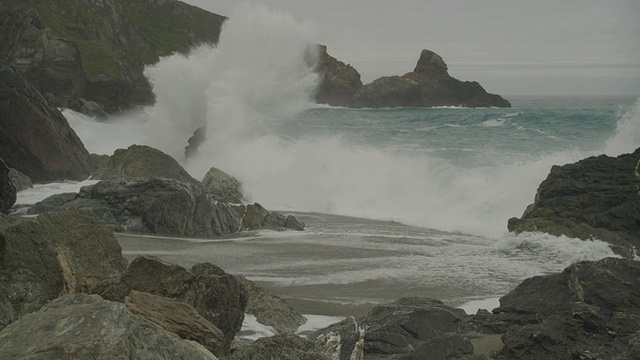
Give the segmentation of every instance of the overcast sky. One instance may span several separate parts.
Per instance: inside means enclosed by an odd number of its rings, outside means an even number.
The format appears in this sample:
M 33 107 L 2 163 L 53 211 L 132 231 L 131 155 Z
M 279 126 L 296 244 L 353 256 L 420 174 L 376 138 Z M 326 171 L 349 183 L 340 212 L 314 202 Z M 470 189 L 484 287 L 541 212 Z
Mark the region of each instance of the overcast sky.
M 449 73 L 460 80 L 479 81 L 487 91 L 504 95 L 532 94 L 537 95 L 640 95 L 640 0 L 440 0 L 263 0 L 250 2 L 263 3 L 274 9 L 291 13 L 297 20 L 314 22 L 319 42 L 327 45 L 329 54 L 357 68 L 365 84 L 384 75 L 400 75 L 413 70 L 421 50 L 428 49 L 440 54 L 449 67 Z M 239 0 L 183 0 L 218 14 L 229 16 Z

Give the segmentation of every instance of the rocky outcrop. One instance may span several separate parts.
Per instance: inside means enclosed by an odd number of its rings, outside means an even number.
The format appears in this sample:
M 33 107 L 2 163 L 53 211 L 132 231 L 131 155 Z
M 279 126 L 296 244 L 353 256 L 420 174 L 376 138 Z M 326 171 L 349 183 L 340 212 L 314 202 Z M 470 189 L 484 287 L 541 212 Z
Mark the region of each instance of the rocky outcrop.
M 25 175 L 13 168 L 9 168 L 8 176 L 18 192 L 24 190 L 28 189 L 33 187 L 32 181 L 29 177 Z
M 0 96 L 3 100 L 0 105 L 0 155 L 9 166 L 28 176 L 35 182 L 41 182 L 67 179 L 80 180 L 86 179 L 89 174 L 88 158 L 89 154 L 80 140 L 61 113 L 47 102 L 41 94 L 37 91 L 13 69 L 0 65 Z
M 119 284 L 102 289 L 101 295 L 109 300 L 121 301 L 133 290 L 149 293 L 184 302 L 192 307 L 205 319 L 210 322 L 223 332 L 221 351 L 225 354 L 229 352 L 231 342 L 236 334 L 241 328 L 244 317 L 244 311 L 247 305 L 247 292 L 238 280 L 215 265 L 209 264 L 197 264 L 192 267 L 191 271 L 179 266 L 165 262 L 152 256 L 140 256 L 133 261 L 124 273 Z
M 174 179 L 185 183 L 194 184 L 200 184 L 197 180 L 190 176 L 188 172 L 182 168 L 174 158 L 158 150 L 148 146 L 140 145 L 132 145 L 126 149 L 120 149 L 116 150 L 106 163 L 95 171 L 92 176 L 92 179 L 103 180 L 128 180 L 140 178 L 151 178 L 149 177 Z
M 214 167 L 212 167 L 205 175 L 202 181 L 202 184 L 205 189 L 212 193 L 217 200 L 230 203 L 237 204 L 242 203 L 243 195 L 241 182 L 234 177 Z
M 169 0 L 116 1 L 112 0 L 72 0 L 61 2 L 14 2 L 0 10 L 0 23 L 5 30 L 0 36 L 0 48 L 3 60 L 7 64 L 13 65 L 56 105 L 82 110 L 84 104 L 80 98 L 96 103 L 110 113 L 138 104 L 152 103 L 154 99 L 149 83 L 143 74 L 144 66 L 156 63 L 160 57 L 176 52 L 187 53 L 193 46 L 203 43 L 217 43 L 224 18 L 179 1 Z
M 76 210 L 49 214 L 33 219 L 20 221 L 0 227 L 0 329 L 20 316 L 37 310 L 47 302 L 65 294 L 76 293 L 90 293 L 99 288 L 117 283 L 127 264 L 121 254 L 121 249 L 113 233 L 99 222 L 91 212 Z
M 317 103 L 326 104 L 333 106 L 349 106 L 351 100 L 356 93 L 363 85 L 358 71 L 351 66 L 340 61 L 328 54 L 326 45 L 317 45 L 309 46 L 307 53 L 307 63 L 313 66 L 320 77 L 320 84 L 315 95 L 315 99 Z
M 414 71 L 401 76 L 384 77 L 362 87 L 354 96 L 350 103 L 351 107 L 368 107 L 372 108 L 389 107 L 423 107 L 446 106 L 481 107 L 510 107 L 510 103 L 498 95 L 487 93 L 478 82 L 464 82 L 451 77 L 448 73 L 448 67 L 440 56 L 429 50 L 422 50 L 421 54 Z
M 640 148 L 633 153 L 612 157 L 604 155 L 588 158 L 575 163 L 562 166 L 553 166 L 548 176 L 539 186 L 534 202 L 525 211 L 521 218 L 511 218 L 508 222 L 508 229 L 513 232 L 536 231 L 582 239 L 597 238 L 628 249 L 640 247 L 640 197 L 638 193 L 639 180 L 634 173 L 640 157 Z
M 77 294 L 63 296 L 47 304 L 40 311 L 26 315 L 0 332 L 0 358 L 7 359 L 182 359 L 205 359 L 216 360 L 215 356 L 198 343 L 181 339 L 176 335 L 145 319 L 131 313 L 124 304 L 105 300 L 96 295 Z
M 15 204 L 16 200 L 16 188 L 13 183 L 10 177 L 10 170 L 2 159 L 0 157 L 0 213 L 6 212 Z
M 245 312 L 255 316 L 257 321 L 262 324 L 273 327 L 279 333 L 295 333 L 300 326 L 306 323 L 307 320 L 291 306 L 285 302 L 282 298 L 276 296 L 257 284 L 241 276 L 236 277 L 243 285 L 248 293 L 248 304 Z
M 278 213 L 268 211 L 258 204 L 242 205 L 232 205 L 218 201 L 200 186 L 180 182 L 176 180 L 157 178 L 150 178 L 128 181 L 102 181 L 94 185 L 83 187 L 75 197 L 68 194 L 55 195 L 29 209 L 29 214 L 36 214 L 42 211 L 54 211 L 60 209 L 75 208 L 92 210 L 103 223 L 115 230 L 137 233 L 148 233 L 171 236 L 202 237 L 215 237 L 247 230 L 267 229 L 280 230 L 288 229 L 302 230 L 305 225 L 292 216 L 286 217 Z
M 501 326 L 506 333 L 503 337 L 504 347 L 498 354 L 497 359 L 592 359 L 612 359 L 616 356 L 623 358 L 637 350 L 637 337 L 640 330 L 640 262 L 615 258 L 607 258 L 596 262 L 587 261 L 579 262 L 570 266 L 561 273 L 535 277 L 526 280 L 500 300 L 500 307 L 494 310 L 494 318 L 484 323 L 492 323 L 495 329 Z
M 202 345 L 217 356 L 222 356 L 227 352 L 224 346 L 224 335 L 222 331 L 202 316 L 198 314 L 196 310 L 185 302 L 174 300 L 160 296 L 133 290 L 129 294 L 125 299 L 125 304 L 130 312 L 134 314 L 142 317 L 160 326 L 164 329 L 179 336 L 180 338 L 194 341 Z

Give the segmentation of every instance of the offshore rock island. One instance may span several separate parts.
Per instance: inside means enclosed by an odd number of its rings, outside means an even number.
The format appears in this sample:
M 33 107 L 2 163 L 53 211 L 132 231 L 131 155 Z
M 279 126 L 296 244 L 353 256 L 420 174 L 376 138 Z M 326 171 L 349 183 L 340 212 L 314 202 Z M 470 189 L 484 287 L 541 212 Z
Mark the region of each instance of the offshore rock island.
M 447 65 L 439 55 L 429 50 L 422 50 L 414 71 L 408 73 L 402 76 L 389 76 L 378 78 L 369 84 L 363 85 L 356 69 L 339 61 L 328 54 L 325 46 L 318 45 L 319 60 L 318 73 L 323 77 L 316 98 L 317 102 L 335 106 L 341 106 L 359 108 L 453 106 L 470 107 L 511 107 L 510 103 L 499 95 L 487 93 L 478 82 L 464 82 L 449 76 Z

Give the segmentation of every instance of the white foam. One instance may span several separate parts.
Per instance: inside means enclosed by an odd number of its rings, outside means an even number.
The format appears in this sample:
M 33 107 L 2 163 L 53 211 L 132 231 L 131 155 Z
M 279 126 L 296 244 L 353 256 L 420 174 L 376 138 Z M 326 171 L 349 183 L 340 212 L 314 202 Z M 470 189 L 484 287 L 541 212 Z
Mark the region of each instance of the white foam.
M 304 314 L 306 315 L 302 315 L 307 319 L 306 323 L 302 325 L 297 329 L 296 333 L 300 333 L 319 330 L 344 320 L 344 317 L 318 315 Z
M 491 297 L 493 298 L 488 298 L 476 300 L 472 300 L 465 303 L 457 307 L 462 309 L 468 314 L 475 314 L 478 310 L 483 309 L 490 311 L 500 306 L 499 297 Z
M 272 326 L 268 326 L 260 323 L 254 315 L 250 314 L 245 314 L 242 326 L 240 332 L 239 337 L 250 340 L 256 340 L 260 338 L 273 336 L 277 334 L 277 332 Z
M 54 183 L 34 184 L 32 188 L 18 192 L 17 196 L 16 205 L 32 205 L 52 195 L 63 193 L 78 192 L 82 186 L 92 185 L 98 182 L 97 180 L 86 180 L 81 182 L 75 181 L 69 181 Z
M 617 124 L 616 132 L 607 142 L 605 146 L 604 153 L 610 156 L 617 156 L 624 153 L 629 153 L 635 151 L 640 145 L 640 96 L 629 109 L 624 109 L 619 117 Z

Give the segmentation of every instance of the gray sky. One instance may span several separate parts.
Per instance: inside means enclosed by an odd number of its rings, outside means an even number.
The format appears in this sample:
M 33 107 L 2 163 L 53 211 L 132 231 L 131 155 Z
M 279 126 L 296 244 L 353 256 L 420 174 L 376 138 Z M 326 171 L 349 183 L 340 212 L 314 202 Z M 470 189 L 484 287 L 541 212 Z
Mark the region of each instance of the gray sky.
M 440 0 L 264 0 L 251 2 L 263 3 L 274 9 L 291 13 L 297 20 L 314 22 L 319 42 L 327 45 L 330 54 L 357 69 L 366 83 L 384 75 L 400 75 L 413 70 L 421 50 L 426 48 L 440 54 L 448 65 L 450 74 L 460 80 L 480 82 L 487 91 L 504 95 L 532 94 L 539 95 L 640 95 L 640 0 Z M 239 1 L 231 0 L 182 0 L 213 12 L 228 16 Z

